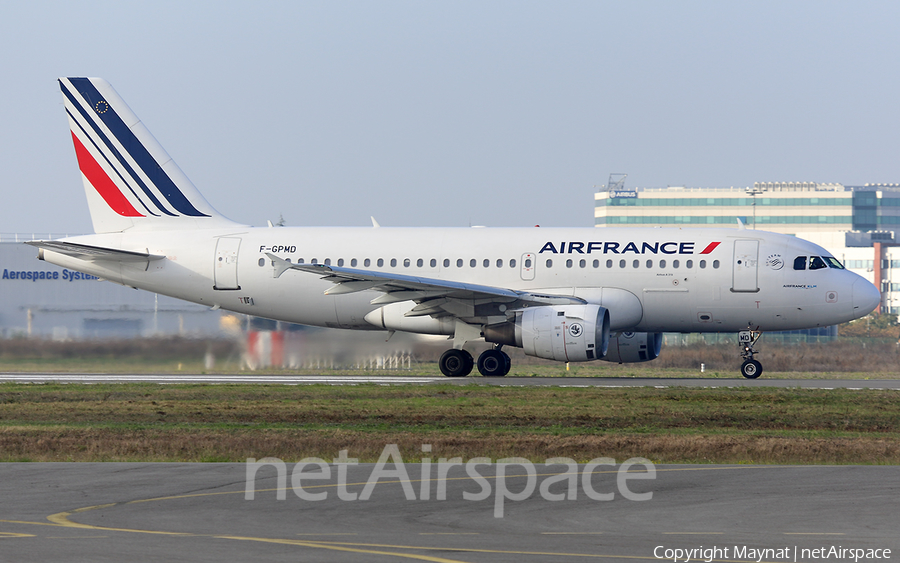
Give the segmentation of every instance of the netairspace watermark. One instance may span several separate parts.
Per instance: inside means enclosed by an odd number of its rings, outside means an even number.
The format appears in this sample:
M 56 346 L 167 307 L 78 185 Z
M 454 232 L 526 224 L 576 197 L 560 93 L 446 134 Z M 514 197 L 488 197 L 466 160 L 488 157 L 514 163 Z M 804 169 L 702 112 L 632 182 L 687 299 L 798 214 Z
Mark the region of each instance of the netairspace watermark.
M 734 545 L 735 546 L 721 546 L 686 548 L 668 548 L 664 546 L 656 546 L 653 552 L 654 558 L 680 563 L 688 563 L 692 561 L 711 563 L 712 561 L 725 559 L 755 561 L 782 561 L 796 563 L 800 561 L 854 561 L 885 560 L 891 558 L 892 549 L 862 548 L 854 548 L 837 545 L 803 548 L 795 546 L 788 546 L 773 548 L 758 548 Z
M 596 458 L 581 466 L 570 458 L 557 457 L 545 460 L 543 464 L 551 466 L 567 466 L 565 471 L 547 476 L 539 482 L 535 464 L 526 458 L 514 457 L 499 459 L 494 463 L 490 458 L 482 457 L 473 458 L 464 463 L 461 457 L 439 458 L 435 464 L 431 457 L 424 457 L 415 464 L 421 468 L 418 483 L 418 495 L 396 444 L 387 444 L 375 464 L 361 492 L 348 491 L 348 467 L 358 464 L 358 459 L 348 458 L 348 450 L 341 450 L 338 458 L 332 459 L 333 465 L 320 458 L 308 457 L 295 464 L 291 472 L 291 489 L 298 498 L 307 501 L 325 501 L 330 493 L 326 490 L 312 492 L 304 488 L 304 483 L 311 489 L 310 481 L 331 480 L 334 472 L 337 480 L 335 487 L 337 498 L 343 501 L 367 501 L 380 480 L 390 479 L 400 483 L 407 501 L 430 500 L 434 484 L 435 490 L 434 500 L 447 500 L 448 474 L 453 467 L 464 467 L 468 477 L 481 488 L 477 492 L 463 491 L 462 498 L 469 501 L 484 501 L 494 495 L 494 517 L 503 518 L 506 501 L 518 502 L 529 499 L 537 491 L 545 501 L 577 500 L 579 487 L 586 498 L 598 501 L 611 501 L 616 497 L 616 492 L 595 490 L 592 478 L 595 472 L 611 473 L 617 464 L 613 458 L 603 457 Z M 629 489 L 628 481 L 657 478 L 655 464 L 644 458 L 630 458 L 615 469 L 617 491 L 623 498 L 633 501 L 646 501 L 652 499 L 653 492 L 635 493 Z M 268 457 L 260 459 L 247 458 L 245 500 L 254 500 L 257 471 L 266 466 L 274 467 L 277 473 L 276 500 L 286 500 L 288 466 L 279 458 Z M 518 483 L 525 478 L 525 487 L 507 487 L 507 478 L 514 478 Z M 559 483 L 566 483 L 565 492 L 551 492 L 550 487 Z M 478 469 L 483 466 L 494 467 L 493 475 L 484 475 Z M 431 453 L 431 445 L 425 444 L 421 449 L 423 453 Z M 644 471 L 631 471 L 636 466 L 644 467 Z M 511 473 L 510 468 L 518 468 Z

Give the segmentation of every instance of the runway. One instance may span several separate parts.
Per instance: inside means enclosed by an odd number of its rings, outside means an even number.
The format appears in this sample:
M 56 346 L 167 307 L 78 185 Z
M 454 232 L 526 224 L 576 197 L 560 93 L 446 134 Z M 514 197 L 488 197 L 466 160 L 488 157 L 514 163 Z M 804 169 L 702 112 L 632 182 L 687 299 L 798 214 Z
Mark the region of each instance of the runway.
M 463 385 L 528 386 L 585 387 L 693 387 L 710 388 L 765 387 L 828 389 L 887 389 L 900 390 L 900 379 L 867 379 L 863 380 L 821 379 L 765 379 L 749 380 L 742 378 L 641 378 L 589 377 L 482 377 L 474 376 L 459 378 L 406 375 L 401 376 L 355 375 L 255 375 L 251 374 L 229 375 L 185 374 L 65 374 L 8 373 L 0 375 L 0 382 L 31 383 L 84 383 L 88 384 L 137 382 L 164 384 L 190 383 L 215 384 L 264 384 L 297 385 L 313 384 L 346 385 L 372 384 L 381 385 L 419 385 L 440 384 Z
M 7 561 L 312 561 L 331 562 L 364 561 L 500 562 L 673 560 L 676 553 L 706 548 L 710 561 L 834 561 L 848 558 L 812 557 L 814 549 L 892 550 L 888 557 L 895 558 L 900 548 L 895 517 L 900 474 L 895 467 L 870 466 L 808 467 L 762 466 L 655 466 L 655 479 L 627 479 L 626 492 L 653 497 L 645 501 L 626 498 L 619 480 L 622 466 L 578 466 L 573 482 L 544 483 L 566 467 L 536 465 L 532 479 L 524 465 L 509 465 L 503 478 L 503 515 L 496 517 L 501 481 L 494 466 L 478 466 L 479 483 L 459 465 L 438 480 L 434 464 L 425 471 L 420 463 L 401 464 L 409 479 L 376 473 L 374 464 L 344 465 L 346 486 L 338 486 L 340 470 L 330 463 L 330 479 L 293 481 L 294 464 L 286 464 L 284 485 L 278 483 L 277 466 L 265 466 L 254 475 L 252 500 L 248 500 L 246 464 L 4 464 L 0 490 L 0 559 Z M 301 500 L 295 490 L 326 495 L 324 501 Z M 587 486 L 596 494 L 613 494 L 612 500 L 589 499 Z M 374 475 L 376 482 L 367 501 L 361 498 Z M 466 496 L 483 492 L 490 491 L 483 500 L 466 500 Z M 307 477 L 322 469 L 309 465 L 301 470 Z M 446 488 L 446 500 L 437 500 L 442 479 Z M 638 464 L 634 476 L 647 475 L 647 467 Z M 381 469 L 395 472 L 399 466 L 387 465 Z

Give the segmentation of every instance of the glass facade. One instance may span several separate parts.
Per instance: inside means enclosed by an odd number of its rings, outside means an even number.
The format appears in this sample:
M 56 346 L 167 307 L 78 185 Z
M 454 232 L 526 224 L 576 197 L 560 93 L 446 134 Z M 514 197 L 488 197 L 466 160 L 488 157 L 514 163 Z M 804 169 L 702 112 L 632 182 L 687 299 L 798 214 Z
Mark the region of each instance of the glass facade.
M 670 224 L 694 224 L 698 225 L 721 224 L 726 224 L 730 225 L 735 223 L 736 218 L 740 218 L 745 224 L 752 222 L 752 217 L 741 216 L 729 215 L 727 216 L 609 216 L 605 218 L 605 224 L 612 225 L 622 225 L 653 224 L 657 225 Z M 837 224 L 848 225 L 852 222 L 850 216 L 759 216 L 755 219 L 757 224 Z
M 789 234 L 797 234 L 806 231 L 826 231 L 873 230 L 892 225 L 900 225 L 900 188 L 895 191 L 897 197 L 881 199 L 882 192 L 870 191 L 869 187 L 860 187 L 855 191 L 838 184 L 776 184 L 774 189 L 759 193 L 754 197 L 743 188 L 723 188 L 719 189 L 685 188 L 641 189 L 634 191 L 599 192 L 595 197 L 595 226 L 731 226 L 738 218 L 746 225 Z
M 688 206 L 692 207 L 711 206 L 719 207 L 728 206 L 753 206 L 753 198 L 667 198 L 650 196 L 635 198 L 615 198 L 601 199 L 594 201 L 597 207 L 605 206 L 609 207 L 656 206 Z M 756 199 L 756 207 L 775 206 L 826 206 L 853 205 L 854 200 L 850 197 L 832 198 L 760 198 Z M 900 206 L 900 199 L 897 199 L 896 205 Z

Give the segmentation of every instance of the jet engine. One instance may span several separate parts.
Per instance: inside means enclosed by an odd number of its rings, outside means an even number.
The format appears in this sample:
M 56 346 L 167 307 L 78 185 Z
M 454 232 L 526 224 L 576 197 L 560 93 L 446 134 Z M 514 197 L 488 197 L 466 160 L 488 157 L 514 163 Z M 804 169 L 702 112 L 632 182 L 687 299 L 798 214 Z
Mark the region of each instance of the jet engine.
M 650 361 L 655 359 L 660 355 L 663 337 L 662 333 L 630 332 L 622 332 L 610 339 L 608 352 L 606 356 L 601 359 L 605 361 L 621 363 L 632 363 Z
M 500 344 L 521 347 L 527 355 L 553 360 L 571 362 L 591 361 L 602 358 L 606 355 L 609 344 L 610 330 L 609 312 L 606 308 L 594 304 L 578 305 L 544 306 L 524 309 L 515 313 L 515 319 L 507 322 L 485 326 L 483 332 L 485 341 Z

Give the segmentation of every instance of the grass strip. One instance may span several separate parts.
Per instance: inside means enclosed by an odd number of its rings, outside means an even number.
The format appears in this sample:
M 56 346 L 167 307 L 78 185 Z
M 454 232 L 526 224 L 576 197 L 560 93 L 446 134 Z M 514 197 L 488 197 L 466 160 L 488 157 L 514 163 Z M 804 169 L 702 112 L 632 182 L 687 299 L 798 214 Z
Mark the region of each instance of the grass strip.
M 507 388 L 451 385 L 399 386 L 160 385 L 146 384 L 78 385 L 30 385 L 0 384 L 0 461 L 243 461 L 249 457 L 277 456 L 288 462 L 311 456 L 332 459 L 344 448 L 363 462 L 376 460 L 385 444 L 398 443 L 405 459 L 419 460 L 422 444 L 432 444 L 431 457 L 524 457 L 537 461 L 560 455 L 582 461 L 602 456 L 625 459 L 641 455 L 659 463 L 755 463 L 900 464 L 900 418 L 896 413 L 900 398 L 895 391 L 752 388 L 727 389 L 583 388 Z

